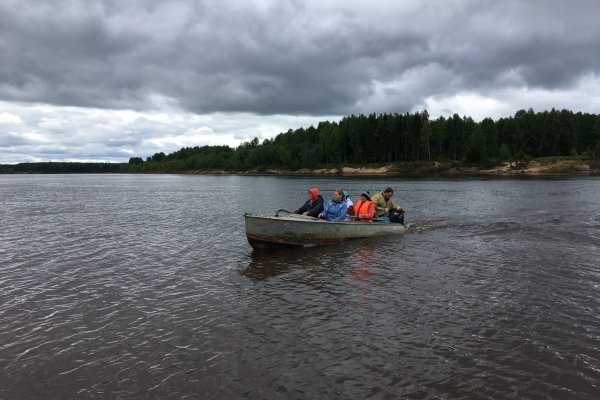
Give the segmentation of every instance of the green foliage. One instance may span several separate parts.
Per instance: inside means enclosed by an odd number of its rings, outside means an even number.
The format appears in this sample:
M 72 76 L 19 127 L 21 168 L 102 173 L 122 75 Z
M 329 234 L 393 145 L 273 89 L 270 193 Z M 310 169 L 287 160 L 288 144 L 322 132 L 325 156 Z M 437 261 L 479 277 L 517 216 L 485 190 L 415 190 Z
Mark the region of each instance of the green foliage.
M 161 152 L 157 153 L 156 153 L 151 157 L 150 161 L 153 162 L 161 162 L 165 160 L 166 158 L 166 157 L 165 153 Z
M 595 157 L 598 158 L 600 158 L 600 140 L 594 147 L 591 151 L 590 154 Z
M 578 158 L 579 156 L 579 155 L 576 149 L 574 147 L 569 154 L 570 156 L 574 158 Z
M 522 161 L 526 161 L 530 160 L 530 156 L 528 155 L 521 149 L 522 150 L 519 150 L 515 157 L 517 160 Z
M 467 152 L 466 157 L 467 161 L 473 163 L 480 163 L 486 159 L 486 143 L 484 135 L 481 126 L 476 126 L 473 131 L 470 137 L 470 145 Z
M 143 164 L 144 161 L 143 160 L 141 157 L 131 157 L 128 163 L 136 165 Z
M 511 158 L 511 154 L 510 150 L 506 144 L 504 142 L 500 147 L 499 152 L 499 156 L 501 160 L 505 161 L 510 159 Z
M 430 122 L 429 124 L 428 116 L 425 111 L 424 115 L 424 119 L 421 130 L 420 134 L 420 138 L 421 152 L 422 156 L 421 159 L 431 160 L 430 139 L 433 133 L 432 130 Z
M 115 163 L 90 163 L 68 162 L 36 162 L 34 163 L 23 163 L 12 165 L 0 165 L 0 173 L 32 173 L 51 174 L 74 173 L 115 173 L 124 172 L 124 166 L 127 164 Z

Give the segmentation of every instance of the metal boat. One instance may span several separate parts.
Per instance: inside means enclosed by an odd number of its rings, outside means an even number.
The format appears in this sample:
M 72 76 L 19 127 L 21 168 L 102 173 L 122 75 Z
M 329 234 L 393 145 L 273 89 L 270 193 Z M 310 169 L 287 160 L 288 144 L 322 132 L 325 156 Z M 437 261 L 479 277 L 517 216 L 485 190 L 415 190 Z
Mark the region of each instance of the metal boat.
M 400 235 L 407 232 L 406 227 L 400 223 L 355 221 L 328 222 L 320 219 L 286 212 L 282 216 L 279 210 L 276 214 L 244 214 L 246 236 L 251 246 L 256 249 L 286 246 L 307 246 L 336 243 L 359 238 L 367 238 L 381 236 Z

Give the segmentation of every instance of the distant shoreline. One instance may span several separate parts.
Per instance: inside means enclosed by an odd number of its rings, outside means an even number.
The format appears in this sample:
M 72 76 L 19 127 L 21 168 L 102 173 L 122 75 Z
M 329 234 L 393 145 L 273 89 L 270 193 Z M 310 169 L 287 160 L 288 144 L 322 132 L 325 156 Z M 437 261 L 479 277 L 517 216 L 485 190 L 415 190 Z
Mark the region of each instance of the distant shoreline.
M 420 177 L 437 176 L 456 177 L 460 176 L 517 177 L 527 176 L 536 177 L 571 176 L 600 176 L 600 160 L 587 160 L 558 159 L 549 161 L 541 161 L 537 160 L 505 162 L 491 167 L 473 166 L 463 166 L 455 162 L 440 163 L 440 162 L 403 163 L 387 164 L 379 166 L 358 167 L 322 168 L 309 169 L 305 168 L 296 170 L 282 169 L 268 169 L 260 170 L 256 169 L 244 171 L 231 171 L 219 169 L 213 170 L 189 170 L 179 172 L 185 174 L 243 175 L 280 176 L 343 176 L 347 177 L 392 176 L 411 176 Z
M 423 177 L 503 177 L 559 177 L 600 176 L 600 159 L 585 159 L 573 157 L 554 157 L 530 160 L 510 161 L 495 163 L 483 163 L 479 165 L 466 165 L 462 162 L 448 161 L 418 161 L 382 164 L 350 165 L 335 167 L 290 169 L 257 168 L 245 170 L 210 169 L 187 169 L 178 170 L 166 169 L 162 171 L 151 170 L 145 171 L 137 171 L 130 168 L 130 164 L 122 163 L 117 164 L 99 163 L 54 162 L 28 163 L 13 165 L 0 165 L 0 174 L 84 174 L 88 173 L 113 174 L 186 174 L 231 175 L 282 176 L 323 176 L 358 177 L 394 176 Z

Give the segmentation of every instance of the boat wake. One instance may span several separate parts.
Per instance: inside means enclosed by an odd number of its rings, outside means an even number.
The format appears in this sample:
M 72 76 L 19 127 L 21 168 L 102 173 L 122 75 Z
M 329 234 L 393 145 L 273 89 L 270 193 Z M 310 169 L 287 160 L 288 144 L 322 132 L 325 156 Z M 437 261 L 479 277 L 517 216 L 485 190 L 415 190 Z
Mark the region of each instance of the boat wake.
M 407 230 L 407 233 L 415 233 L 417 234 L 425 232 L 435 228 L 435 226 L 433 223 L 425 222 L 414 222 L 410 223 L 406 223 L 405 226 Z

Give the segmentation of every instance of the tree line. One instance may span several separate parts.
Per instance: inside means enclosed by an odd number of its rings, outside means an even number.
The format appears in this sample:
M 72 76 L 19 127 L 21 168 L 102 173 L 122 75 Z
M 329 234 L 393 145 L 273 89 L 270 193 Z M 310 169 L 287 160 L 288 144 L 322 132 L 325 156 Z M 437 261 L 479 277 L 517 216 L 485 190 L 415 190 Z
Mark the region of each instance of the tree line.
M 435 160 L 440 161 L 457 161 L 475 165 L 513 159 L 525 159 L 552 156 L 569 156 L 600 157 L 600 115 L 554 109 L 537 113 L 531 109 L 518 111 L 514 116 L 493 121 L 490 117 L 476 123 L 471 117 L 455 115 L 430 119 L 427 111 L 401 114 L 376 114 L 347 116 L 338 122 L 325 121 L 308 128 L 291 129 L 261 143 L 256 138 L 237 147 L 219 146 L 186 147 L 169 154 L 157 153 L 144 160 L 140 157 L 131 158 L 125 170 L 131 172 L 172 172 L 188 170 L 224 170 L 233 171 L 273 169 L 293 169 Z
M 455 161 L 475 165 L 495 163 L 505 160 L 524 159 L 552 156 L 580 156 L 594 158 L 600 157 L 600 115 L 554 109 L 537 113 L 530 109 L 519 111 L 513 116 L 496 120 L 488 118 L 476 123 L 471 117 L 455 114 L 451 117 L 430 118 L 428 112 L 357 115 L 350 115 L 337 122 L 324 121 L 315 126 L 288 131 L 261 142 L 256 138 L 235 148 L 227 146 L 206 146 L 186 147 L 169 154 L 160 152 L 146 158 L 133 157 L 125 164 L 92 163 L 28 163 L 13 165 L 0 165 L 0 172 L 8 173 L 119 172 L 176 172 L 192 170 L 218 170 L 235 171 L 277 169 L 293 169 L 423 161 Z
M 35 162 L 31 163 L 22 163 L 11 165 L 0 165 L 0 173 L 35 173 L 50 174 L 73 173 L 120 173 L 124 171 L 127 164 L 123 163 L 104 163 L 82 162 Z

